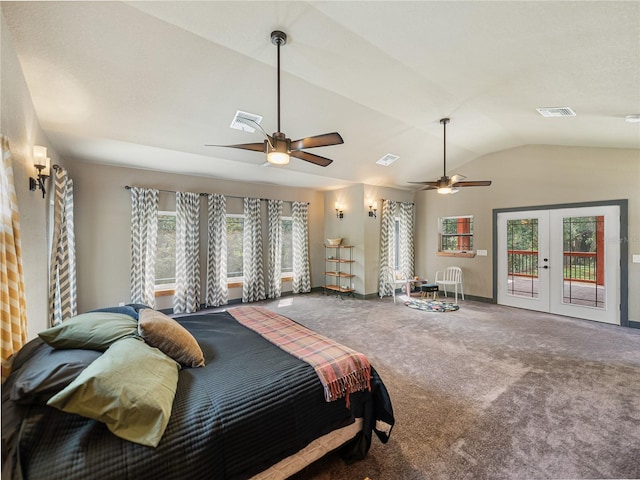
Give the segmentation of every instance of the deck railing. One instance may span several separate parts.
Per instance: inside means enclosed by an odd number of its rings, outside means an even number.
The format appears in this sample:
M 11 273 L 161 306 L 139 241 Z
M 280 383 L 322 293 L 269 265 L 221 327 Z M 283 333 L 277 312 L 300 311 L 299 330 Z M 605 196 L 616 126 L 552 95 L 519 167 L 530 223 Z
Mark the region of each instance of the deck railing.
M 565 251 L 563 255 L 564 280 L 575 280 L 588 283 L 596 283 L 597 277 L 597 252 L 577 252 Z M 514 250 L 508 250 L 508 267 L 509 275 L 528 277 L 538 277 L 538 251 Z

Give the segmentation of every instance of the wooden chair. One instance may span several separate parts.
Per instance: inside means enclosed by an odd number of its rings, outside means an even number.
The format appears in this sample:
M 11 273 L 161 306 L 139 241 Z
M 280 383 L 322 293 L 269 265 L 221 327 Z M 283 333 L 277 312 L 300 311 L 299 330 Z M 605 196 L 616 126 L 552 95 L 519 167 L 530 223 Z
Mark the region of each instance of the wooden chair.
M 464 299 L 463 282 L 462 271 L 460 267 L 451 266 L 453 267 L 448 267 L 442 271 L 436 272 L 435 281 L 436 284 L 443 287 L 445 298 L 447 295 L 447 286 L 453 286 L 455 290 L 455 301 L 457 304 L 458 298 L 458 286 L 459 284 L 463 301 Z

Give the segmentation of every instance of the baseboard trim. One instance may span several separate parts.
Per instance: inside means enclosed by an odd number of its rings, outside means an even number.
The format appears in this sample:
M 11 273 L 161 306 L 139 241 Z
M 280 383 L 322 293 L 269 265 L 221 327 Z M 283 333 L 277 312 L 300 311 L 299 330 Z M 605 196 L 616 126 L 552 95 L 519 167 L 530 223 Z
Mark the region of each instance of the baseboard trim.
M 629 320 L 628 322 L 628 326 L 629 328 L 633 328 L 640 329 L 640 321 L 633 321 Z

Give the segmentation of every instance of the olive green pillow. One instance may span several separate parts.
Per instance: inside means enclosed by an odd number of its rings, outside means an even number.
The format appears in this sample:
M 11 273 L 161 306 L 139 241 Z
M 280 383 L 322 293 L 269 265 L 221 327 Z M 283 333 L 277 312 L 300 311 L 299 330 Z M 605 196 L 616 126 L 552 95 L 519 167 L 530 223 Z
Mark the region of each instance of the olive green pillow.
M 67 319 L 58 325 L 38 333 L 41 339 L 54 348 L 77 348 L 104 351 L 114 342 L 125 337 L 137 334 L 137 321 L 128 314 L 105 312 L 89 312 Z
M 176 391 L 180 366 L 172 359 L 157 349 L 149 346 L 138 337 L 128 337 L 113 343 L 108 350 L 92 363 L 68 386 L 50 399 L 47 404 L 66 412 L 73 413 L 105 423 L 109 430 L 120 438 L 144 445 L 156 447 L 160 441 L 169 420 Z
M 144 309 L 139 312 L 138 329 L 139 335 L 150 345 L 159 349 L 184 366 L 195 367 L 200 367 L 205 365 L 204 355 L 198 343 L 191 333 L 187 330 L 175 320 L 160 312 L 152 309 Z

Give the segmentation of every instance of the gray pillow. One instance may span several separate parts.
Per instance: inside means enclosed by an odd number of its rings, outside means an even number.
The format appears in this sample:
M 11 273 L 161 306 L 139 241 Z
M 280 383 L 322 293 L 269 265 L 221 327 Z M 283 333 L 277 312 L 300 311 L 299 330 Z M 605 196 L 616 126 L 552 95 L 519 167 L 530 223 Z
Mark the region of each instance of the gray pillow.
M 68 385 L 89 365 L 102 354 L 98 351 L 79 349 L 65 349 L 57 350 L 46 344 L 39 337 L 30 342 L 31 346 L 38 346 L 25 361 L 20 363 L 18 368 L 13 371 L 14 380 L 10 393 L 11 400 L 21 404 L 45 404 L 50 398 Z

